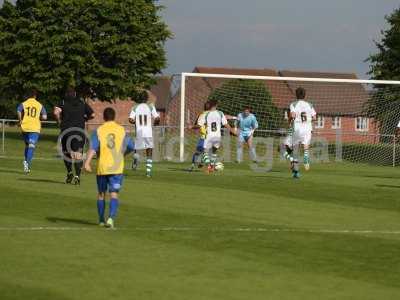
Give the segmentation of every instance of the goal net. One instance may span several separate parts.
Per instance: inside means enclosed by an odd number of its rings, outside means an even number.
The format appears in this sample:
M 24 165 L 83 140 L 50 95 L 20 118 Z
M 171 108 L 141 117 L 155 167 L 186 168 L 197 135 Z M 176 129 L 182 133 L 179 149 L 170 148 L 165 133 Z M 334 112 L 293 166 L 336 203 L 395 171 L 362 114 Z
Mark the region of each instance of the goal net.
M 311 152 L 313 163 L 335 162 L 342 161 L 383 165 L 400 165 L 400 147 L 395 137 L 395 131 L 400 119 L 400 81 L 383 81 L 357 80 L 355 76 L 338 75 L 334 78 L 320 78 L 323 74 L 315 74 L 316 78 L 298 77 L 296 72 L 283 71 L 273 76 L 187 73 L 182 74 L 180 88 L 167 106 L 166 125 L 171 128 L 176 128 L 177 141 L 174 154 L 170 154 L 167 158 L 175 155 L 179 161 L 189 161 L 195 148 L 199 135 L 193 127 L 206 102 L 213 99 L 218 101 L 218 109 L 230 116 L 236 116 L 247 106 L 251 107 L 252 112 L 257 118 L 260 127 L 254 133 L 257 155 L 263 159 L 267 157 L 276 161 L 283 160 L 281 146 L 289 130 L 288 119 L 289 105 L 296 100 L 295 92 L 300 86 L 306 90 L 305 100 L 313 105 L 317 113 L 317 117 L 313 127 L 312 150 Z M 227 133 L 223 135 L 223 148 L 219 156 L 225 161 L 235 161 L 237 148 L 236 138 Z M 244 160 L 249 159 L 244 149 Z

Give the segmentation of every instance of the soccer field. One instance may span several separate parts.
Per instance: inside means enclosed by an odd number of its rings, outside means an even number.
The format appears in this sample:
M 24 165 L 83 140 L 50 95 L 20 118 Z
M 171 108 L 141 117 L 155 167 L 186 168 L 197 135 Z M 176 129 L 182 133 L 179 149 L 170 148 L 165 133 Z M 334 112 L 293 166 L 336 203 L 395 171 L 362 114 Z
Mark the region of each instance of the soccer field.
M 245 165 L 226 164 L 224 172 L 208 176 L 200 172 L 189 173 L 184 170 L 187 165 L 173 164 L 155 164 L 154 178 L 146 179 L 142 172 L 127 171 L 121 198 L 121 204 L 115 231 L 97 227 L 95 175 L 85 174 L 80 187 L 63 184 L 64 171 L 62 162 L 57 160 L 35 160 L 32 173 L 27 176 L 22 173 L 21 158 L 0 158 L 0 299 L 50 299 L 54 300 L 103 299 L 400 299 L 400 169 L 344 164 L 316 165 L 298 181 L 292 181 L 286 165 L 277 165 L 271 173 L 254 173 Z

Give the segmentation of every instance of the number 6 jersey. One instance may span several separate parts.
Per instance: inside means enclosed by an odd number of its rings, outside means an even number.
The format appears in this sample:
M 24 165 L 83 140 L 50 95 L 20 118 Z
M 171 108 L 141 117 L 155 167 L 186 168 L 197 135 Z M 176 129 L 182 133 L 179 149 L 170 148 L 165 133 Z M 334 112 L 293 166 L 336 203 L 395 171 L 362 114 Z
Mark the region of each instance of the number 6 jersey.
M 313 107 L 309 102 L 303 100 L 299 100 L 294 102 L 290 105 L 290 112 L 291 114 L 295 113 L 295 117 L 293 127 L 294 131 L 311 132 L 312 130 L 312 120 L 316 115 L 316 113 Z

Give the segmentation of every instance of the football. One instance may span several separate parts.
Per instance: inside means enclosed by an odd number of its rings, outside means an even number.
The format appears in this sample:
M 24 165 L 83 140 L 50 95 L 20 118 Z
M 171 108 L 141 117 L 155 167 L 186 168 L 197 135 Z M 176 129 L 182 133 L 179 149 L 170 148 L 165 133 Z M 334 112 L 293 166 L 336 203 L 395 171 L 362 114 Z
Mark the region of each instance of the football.
M 217 164 L 216 162 L 215 169 L 215 170 L 219 171 L 223 171 L 224 170 L 224 166 L 222 162 L 218 162 Z

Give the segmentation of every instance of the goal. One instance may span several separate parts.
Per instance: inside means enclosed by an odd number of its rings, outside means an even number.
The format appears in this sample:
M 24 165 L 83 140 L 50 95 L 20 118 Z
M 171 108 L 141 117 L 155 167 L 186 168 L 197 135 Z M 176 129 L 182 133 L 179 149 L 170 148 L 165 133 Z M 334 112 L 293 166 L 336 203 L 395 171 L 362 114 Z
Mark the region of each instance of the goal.
M 314 124 L 312 147 L 312 162 L 347 162 L 394 166 L 400 164 L 400 147 L 395 136 L 395 131 L 400 119 L 400 81 L 358 80 L 355 75 L 320 73 L 313 73 L 314 77 L 300 77 L 298 73 L 289 71 L 282 71 L 273 76 L 195 73 L 182 73 L 180 88 L 167 106 L 166 121 L 168 127 L 177 129 L 179 149 L 175 149 L 180 162 L 190 160 L 190 155 L 195 149 L 198 134 L 193 126 L 205 103 L 211 99 L 217 100 L 221 111 L 230 116 L 236 116 L 248 105 L 258 119 L 259 127 L 255 133 L 255 142 L 258 156 L 264 159 L 268 157 L 276 161 L 283 160 L 280 150 L 288 131 L 288 113 L 290 104 L 295 100 L 295 90 L 301 86 L 306 92 L 306 100 L 312 103 L 317 113 L 317 118 Z M 236 156 L 236 138 L 226 133 L 223 137 L 223 150 L 220 155 L 224 161 L 234 161 Z

